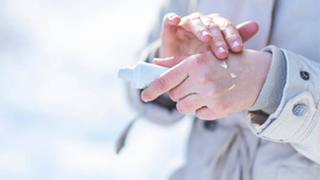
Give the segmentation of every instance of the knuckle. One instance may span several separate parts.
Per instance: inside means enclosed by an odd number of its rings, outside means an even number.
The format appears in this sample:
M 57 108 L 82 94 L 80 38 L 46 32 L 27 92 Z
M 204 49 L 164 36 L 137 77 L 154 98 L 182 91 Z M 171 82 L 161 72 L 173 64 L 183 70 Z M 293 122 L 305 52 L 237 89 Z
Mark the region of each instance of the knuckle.
M 224 22 L 221 24 L 221 28 L 224 29 L 231 28 L 235 28 L 235 25 L 233 23 L 229 22 Z
M 220 45 L 225 44 L 225 41 L 221 35 L 217 36 L 213 36 L 212 38 L 212 42 L 213 40 L 216 45 Z
M 158 87 L 160 91 L 165 92 L 167 91 L 168 83 L 166 79 L 162 77 L 159 77 L 158 80 Z
M 218 47 L 223 47 L 227 49 L 228 49 L 225 41 L 223 40 L 216 40 L 218 41 L 214 41 L 215 46 Z
M 203 15 L 199 12 L 194 12 L 189 15 L 192 17 L 199 17 Z
M 227 34 L 225 37 L 226 40 L 228 41 L 232 41 L 238 39 L 238 36 L 234 33 L 229 33 L 231 34 Z
M 216 116 L 221 117 L 226 117 L 228 114 L 228 106 L 224 105 L 226 104 L 219 103 L 216 107 L 216 111 L 215 109 L 216 113 L 215 111 Z
M 175 65 L 176 65 L 184 61 L 187 57 L 188 56 L 176 56 L 172 59 L 172 63 Z
M 213 14 L 209 14 L 208 17 L 212 19 L 219 17 L 220 17 L 222 16 L 218 13 L 211 13 Z
M 197 35 L 201 35 L 202 33 L 205 29 L 206 28 L 201 27 L 203 28 L 197 28 L 195 31 L 195 32 Z
M 219 91 L 215 84 L 210 84 L 210 86 L 209 90 L 208 90 L 206 95 L 211 98 L 215 98 L 216 102 L 219 95 Z
M 214 16 L 220 16 L 220 14 L 218 13 L 213 13 Z
M 218 110 L 216 105 L 214 106 L 212 107 L 214 108 L 210 108 L 209 111 L 208 115 L 211 117 L 213 117 L 219 115 L 220 111 Z
M 181 60 L 182 57 L 180 56 L 175 56 L 172 60 L 172 61 L 174 64 L 178 64 Z
M 219 110 L 220 114 L 225 114 L 226 110 L 227 112 L 228 106 L 224 105 L 226 104 L 220 103 L 219 104 L 217 107 L 217 110 Z
M 210 29 L 214 29 L 217 28 L 218 30 L 219 26 L 218 25 L 212 22 L 209 22 L 207 26 L 209 30 Z
M 201 79 L 201 84 L 203 85 L 207 85 L 212 82 L 212 74 L 210 73 L 204 73 L 204 74 Z
M 196 68 L 200 66 L 204 63 L 204 60 L 200 57 L 202 56 L 195 55 L 194 58 L 193 57 L 190 66 L 191 64 L 191 68 Z
M 221 116 L 221 115 L 225 114 L 228 109 L 228 107 L 224 102 L 223 104 L 223 99 L 221 97 L 217 97 L 213 99 L 216 99 L 212 102 L 210 112 L 214 113 L 213 114 Z

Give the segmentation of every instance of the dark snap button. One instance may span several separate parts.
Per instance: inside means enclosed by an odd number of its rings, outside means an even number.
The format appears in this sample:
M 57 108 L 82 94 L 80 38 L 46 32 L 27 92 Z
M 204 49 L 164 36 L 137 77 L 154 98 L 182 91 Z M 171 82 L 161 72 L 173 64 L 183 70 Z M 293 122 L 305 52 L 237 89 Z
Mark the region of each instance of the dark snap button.
M 300 75 L 303 80 L 309 80 L 310 77 L 308 72 L 304 71 L 302 71 L 301 70 Z
M 217 124 L 216 120 L 211 120 L 213 121 L 204 121 L 204 128 L 207 130 L 213 131 L 217 126 Z

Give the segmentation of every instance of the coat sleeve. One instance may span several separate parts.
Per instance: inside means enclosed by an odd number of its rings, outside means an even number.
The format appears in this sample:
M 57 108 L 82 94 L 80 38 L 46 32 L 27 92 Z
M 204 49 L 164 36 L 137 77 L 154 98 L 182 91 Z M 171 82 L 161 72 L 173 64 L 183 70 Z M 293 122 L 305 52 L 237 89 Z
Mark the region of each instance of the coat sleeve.
M 301 154 L 319 164 L 320 164 L 320 100 L 320 67 L 319 60 L 310 60 L 302 56 L 286 50 L 275 47 L 272 47 L 274 51 L 281 52 L 283 61 L 285 61 L 285 81 L 278 101 L 274 100 L 271 102 L 278 102 L 278 104 L 271 113 L 265 113 L 262 107 L 260 111 L 249 111 L 248 113 L 250 130 L 260 138 L 282 143 L 291 143 L 294 148 Z M 270 71 L 267 78 L 267 79 L 257 101 L 263 102 L 260 96 L 267 85 L 273 82 L 269 79 Z M 264 104 L 269 104 L 266 100 Z
M 136 108 L 141 111 L 144 117 L 154 122 L 161 124 L 170 124 L 179 120 L 184 116 L 176 110 L 175 106 L 175 102 L 171 101 L 168 94 L 164 94 L 152 102 L 144 103 L 140 98 L 141 91 L 133 88 L 128 82 L 126 85 L 128 98 L 130 103 Z M 166 1 L 163 7 L 161 8 L 160 13 L 158 18 L 155 22 L 154 26 L 148 38 L 147 47 L 143 50 L 138 59 L 138 61 L 147 62 L 152 63 L 153 58 L 157 56 L 159 47 L 161 46 L 160 35 L 162 28 L 162 20 L 165 15 L 170 12 L 173 12 L 182 17 L 187 15 L 189 12 L 189 1 L 183 0 L 173 0 L 169 1 Z

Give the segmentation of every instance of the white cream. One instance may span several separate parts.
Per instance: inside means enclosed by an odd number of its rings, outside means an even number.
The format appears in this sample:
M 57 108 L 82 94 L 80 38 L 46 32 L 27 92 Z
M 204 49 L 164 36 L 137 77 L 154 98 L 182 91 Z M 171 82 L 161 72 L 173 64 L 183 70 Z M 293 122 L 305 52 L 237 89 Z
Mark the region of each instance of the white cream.
M 231 78 L 233 78 L 233 79 L 237 77 L 234 73 L 230 73 Z
M 168 68 L 148 63 L 137 63 L 134 67 L 130 67 L 120 68 L 118 72 L 118 77 L 120 78 L 131 82 L 135 88 L 139 89 L 143 89 L 145 88 L 153 81 L 162 74 L 168 70 L 170 69 Z
M 227 89 L 230 90 L 234 89 L 236 85 L 234 84 L 229 88 Z
M 220 66 L 224 68 L 225 69 L 229 68 L 228 67 L 227 63 L 225 62 L 227 61 L 221 61 Z

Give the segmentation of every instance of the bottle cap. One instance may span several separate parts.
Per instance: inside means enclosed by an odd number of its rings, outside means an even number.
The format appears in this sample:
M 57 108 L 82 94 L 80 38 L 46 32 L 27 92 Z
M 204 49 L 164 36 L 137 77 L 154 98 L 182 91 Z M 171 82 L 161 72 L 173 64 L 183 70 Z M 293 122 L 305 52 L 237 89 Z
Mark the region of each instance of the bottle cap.
M 133 69 L 131 68 L 120 68 L 118 72 L 118 77 L 127 81 L 131 81 L 132 79 L 132 75 Z

